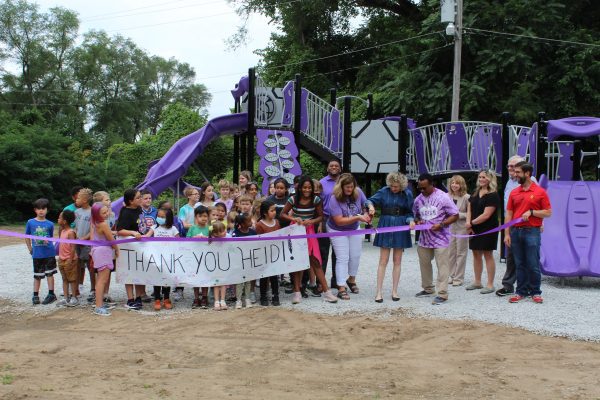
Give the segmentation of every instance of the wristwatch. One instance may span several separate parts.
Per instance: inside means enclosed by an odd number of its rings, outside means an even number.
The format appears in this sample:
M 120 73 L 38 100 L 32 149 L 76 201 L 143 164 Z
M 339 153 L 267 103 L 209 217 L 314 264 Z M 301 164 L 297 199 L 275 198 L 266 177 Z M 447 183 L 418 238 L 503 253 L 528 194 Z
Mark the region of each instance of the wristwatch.
M 530 217 L 531 217 L 535 216 L 533 214 L 534 210 L 532 209 L 530 209 Z

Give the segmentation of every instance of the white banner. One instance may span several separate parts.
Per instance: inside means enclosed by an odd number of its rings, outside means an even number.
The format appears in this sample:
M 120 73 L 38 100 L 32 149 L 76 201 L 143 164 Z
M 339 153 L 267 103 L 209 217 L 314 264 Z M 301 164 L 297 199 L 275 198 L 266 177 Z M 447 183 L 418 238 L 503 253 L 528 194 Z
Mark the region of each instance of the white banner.
M 273 237 L 273 240 L 253 241 L 212 242 L 212 243 L 192 241 L 152 242 L 127 243 L 119 245 L 120 252 L 116 268 L 116 278 L 118 283 L 147 285 L 203 287 L 229 285 L 271 276 L 307 269 L 309 265 L 308 245 L 306 239 L 288 240 L 287 235 L 306 235 L 306 227 L 293 225 L 286 228 L 262 236 Z

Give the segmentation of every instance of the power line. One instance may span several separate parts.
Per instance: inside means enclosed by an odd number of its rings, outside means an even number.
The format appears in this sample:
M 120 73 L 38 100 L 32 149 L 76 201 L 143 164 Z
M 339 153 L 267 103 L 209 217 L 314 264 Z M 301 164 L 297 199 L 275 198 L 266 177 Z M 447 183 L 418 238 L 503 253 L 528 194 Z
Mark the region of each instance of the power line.
M 175 3 L 179 3 L 183 0 L 177 0 L 175 1 L 156 3 L 152 5 L 145 6 L 122 10 L 120 11 L 115 11 L 107 13 L 93 15 L 82 19 L 82 21 L 86 21 L 91 19 L 95 19 L 97 18 L 102 19 L 101 17 L 124 13 L 127 12 L 134 11 L 142 9 L 147 9 L 166 5 Z
M 503 32 L 474 28 L 464 28 L 464 32 L 472 32 L 476 34 L 479 32 L 495 35 L 502 36 L 516 37 L 533 40 L 542 41 L 553 43 L 566 44 L 600 48 L 600 44 L 582 42 L 549 38 L 537 36 L 529 35 L 518 34 Z M 481 36 L 487 36 L 486 34 Z
M 172 7 L 135 13 L 126 14 L 109 16 L 92 19 L 84 20 L 86 22 L 94 22 L 107 19 L 112 19 L 143 15 L 175 10 L 193 7 L 197 7 L 220 3 L 224 2 L 221 0 L 215 0 L 217 1 L 212 1 L 204 3 L 194 4 L 190 4 L 177 7 Z

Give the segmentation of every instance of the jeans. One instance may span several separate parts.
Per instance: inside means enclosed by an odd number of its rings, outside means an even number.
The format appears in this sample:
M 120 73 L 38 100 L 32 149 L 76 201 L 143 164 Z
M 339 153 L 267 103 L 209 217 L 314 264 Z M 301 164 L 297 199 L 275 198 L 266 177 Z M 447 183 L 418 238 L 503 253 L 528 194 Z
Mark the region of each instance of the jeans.
M 503 277 L 502 282 L 503 287 L 510 292 L 514 292 L 514 286 L 516 279 L 516 270 L 514 258 L 512 250 L 509 246 L 506 249 L 506 271 Z
M 528 296 L 539 295 L 542 293 L 540 287 L 541 283 L 540 260 L 540 253 L 541 237 L 540 228 L 528 227 L 526 228 L 511 228 L 510 232 L 511 242 L 511 249 L 516 268 L 516 278 L 517 282 L 516 293 L 522 296 Z

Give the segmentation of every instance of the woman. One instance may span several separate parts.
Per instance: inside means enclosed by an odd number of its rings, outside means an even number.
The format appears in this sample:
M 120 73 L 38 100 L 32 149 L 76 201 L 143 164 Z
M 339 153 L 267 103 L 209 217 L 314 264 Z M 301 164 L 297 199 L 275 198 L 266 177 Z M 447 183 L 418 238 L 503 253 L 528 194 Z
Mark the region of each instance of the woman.
M 343 232 L 348 233 L 358 229 L 361 222 L 370 224 L 372 214 L 365 212 L 369 204 L 365 197 L 360 195 L 354 176 L 348 173 L 340 174 L 328 203 L 328 210 L 329 216 L 326 227 L 328 232 Z M 345 235 L 330 238 L 336 257 L 336 282 L 338 289 L 338 299 L 349 300 L 350 298 L 346 289 L 346 284 L 353 293 L 358 293 L 359 289 L 355 282 L 362 250 L 362 235 Z
M 497 211 L 500 204 L 500 200 L 497 190 L 497 184 L 496 177 L 491 171 L 483 170 L 479 172 L 476 190 L 469 200 L 466 219 L 466 226 L 467 231 L 477 234 L 482 233 L 495 228 L 499 226 Z M 469 285 L 466 289 L 471 290 L 481 289 L 480 294 L 486 294 L 493 293 L 494 289 L 495 261 L 493 257 L 493 251 L 497 249 L 498 236 L 498 232 L 472 237 L 469 241 L 469 249 L 473 250 L 474 262 L 474 270 L 475 280 L 473 284 Z M 482 258 L 485 258 L 487 275 L 487 286 L 483 287 L 481 281 L 483 267 Z
M 448 283 L 454 286 L 461 286 L 464 281 L 464 276 L 466 265 L 468 246 L 469 242 L 467 238 L 458 238 L 453 235 L 463 235 L 467 233 L 465 226 L 468 205 L 470 196 L 467 192 L 467 186 L 464 178 L 459 175 L 454 175 L 448 181 L 448 186 L 449 190 L 448 194 L 456 205 L 459 211 L 459 217 L 458 221 L 450 225 L 450 230 L 452 235 L 449 247 L 449 279 Z
M 413 193 L 407 188 L 408 182 L 406 176 L 398 172 L 390 172 L 386 178 L 387 186 L 380 189 L 375 195 L 368 199 L 373 204 L 369 206 L 370 215 L 375 213 L 374 205 L 381 207 L 381 212 L 378 227 L 388 227 L 409 225 L 414 229 L 414 217 L 412 212 L 413 202 Z M 380 255 L 377 276 L 377 286 L 375 302 L 383 303 L 382 286 L 391 250 L 393 249 L 392 296 L 393 301 L 399 301 L 398 288 L 403 250 L 412 246 L 411 241 L 410 231 L 396 232 L 377 234 L 374 241 L 374 246 L 380 247 Z
M 238 183 L 240 194 L 239 192 L 240 195 L 245 194 L 245 191 L 246 185 L 252 181 L 252 174 L 249 170 L 244 170 L 239 173 Z

